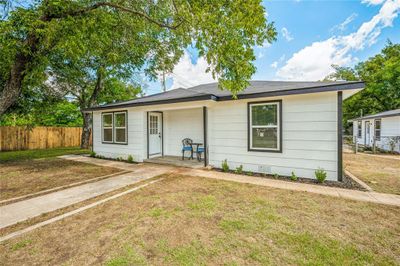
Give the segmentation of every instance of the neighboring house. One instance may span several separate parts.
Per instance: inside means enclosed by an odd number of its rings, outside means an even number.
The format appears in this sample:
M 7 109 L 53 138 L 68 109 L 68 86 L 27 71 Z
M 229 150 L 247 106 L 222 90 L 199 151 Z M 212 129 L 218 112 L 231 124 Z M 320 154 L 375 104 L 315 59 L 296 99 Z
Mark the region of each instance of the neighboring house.
M 177 89 L 132 100 L 90 108 L 85 112 L 93 112 L 93 150 L 99 155 L 116 158 L 132 155 L 136 161 L 142 162 L 149 158 L 166 155 L 181 156 L 182 139 L 190 138 L 205 145 L 206 149 L 204 164 L 220 168 L 222 161 L 226 159 L 232 170 L 242 165 L 244 171 L 249 171 L 290 176 L 292 172 L 301 177 L 315 178 L 314 171 L 319 168 L 326 169 L 328 180 L 342 180 L 342 100 L 365 88 L 363 82 L 294 82 L 272 81 L 252 81 L 247 89 L 239 93 L 235 101 L 229 91 L 220 90 L 217 83 L 207 84 L 185 89 Z
M 357 140 L 358 144 L 364 145 L 372 148 L 375 142 L 376 147 L 388 151 L 392 151 L 400 152 L 400 109 L 395 110 L 387 111 L 372 115 L 368 115 L 350 120 L 350 122 L 353 122 L 353 139 Z

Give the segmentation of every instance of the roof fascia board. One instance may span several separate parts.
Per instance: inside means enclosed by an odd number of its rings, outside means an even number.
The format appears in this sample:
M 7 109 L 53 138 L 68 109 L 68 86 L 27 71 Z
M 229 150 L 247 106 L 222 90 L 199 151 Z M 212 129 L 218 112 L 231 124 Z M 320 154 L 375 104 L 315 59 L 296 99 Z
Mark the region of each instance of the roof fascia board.
M 347 90 L 360 89 L 364 88 L 364 82 L 355 82 L 355 83 L 335 85 L 331 85 L 314 87 L 299 89 L 293 89 L 278 91 L 266 92 L 247 94 L 241 95 L 237 95 L 237 99 L 243 99 L 256 98 L 269 97 L 289 95 L 305 94 L 312 93 L 326 92 L 335 91 L 340 91 Z M 223 101 L 232 100 L 232 96 L 222 96 L 218 97 L 218 101 Z
M 190 97 L 179 98 L 153 101 L 146 102 L 132 103 L 128 103 L 119 105 L 107 106 L 108 105 L 89 108 L 83 110 L 84 112 L 102 110 L 117 109 L 122 108 L 133 107 L 142 106 L 155 105 L 166 104 L 177 103 L 194 101 L 207 100 L 211 100 L 216 101 L 216 96 L 208 94 L 207 95 L 203 95 Z

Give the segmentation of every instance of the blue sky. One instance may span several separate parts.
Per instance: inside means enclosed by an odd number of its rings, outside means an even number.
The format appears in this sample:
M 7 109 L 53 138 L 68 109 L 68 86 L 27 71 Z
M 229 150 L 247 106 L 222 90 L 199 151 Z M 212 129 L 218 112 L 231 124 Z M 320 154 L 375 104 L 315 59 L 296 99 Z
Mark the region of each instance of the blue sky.
M 269 45 L 255 48 L 257 73 L 253 76 L 253 80 L 319 80 L 331 72 L 331 63 L 343 66 L 352 66 L 380 52 L 389 38 L 393 43 L 400 43 L 400 0 L 328 1 L 322 1 L 294 0 L 295 1 L 268 1 L 262 2 L 267 12 L 268 21 L 274 21 L 278 34 L 277 41 Z M 197 57 L 196 49 L 189 49 L 167 81 L 167 88 L 188 87 L 213 81 L 210 74 L 203 73 L 207 65 L 204 59 Z M 151 82 L 145 90 L 146 95 L 160 92 L 160 82 Z

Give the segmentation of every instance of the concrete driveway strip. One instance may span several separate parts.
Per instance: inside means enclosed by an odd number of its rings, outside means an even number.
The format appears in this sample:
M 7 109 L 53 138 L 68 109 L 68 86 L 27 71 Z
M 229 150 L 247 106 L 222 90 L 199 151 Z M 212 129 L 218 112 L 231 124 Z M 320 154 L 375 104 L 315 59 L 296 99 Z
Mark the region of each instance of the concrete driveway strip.
M 171 170 L 169 167 L 148 167 L 144 165 L 136 165 L 136 169 L 132 172 L 113 177 L 96 182 L 74 187 L 37 197 L 2 206 L 0 206 L 0 229 L 52 211 L 69 206 L 94 197 L 104 194 L 123 187 L 129 185 L 163 174 Z

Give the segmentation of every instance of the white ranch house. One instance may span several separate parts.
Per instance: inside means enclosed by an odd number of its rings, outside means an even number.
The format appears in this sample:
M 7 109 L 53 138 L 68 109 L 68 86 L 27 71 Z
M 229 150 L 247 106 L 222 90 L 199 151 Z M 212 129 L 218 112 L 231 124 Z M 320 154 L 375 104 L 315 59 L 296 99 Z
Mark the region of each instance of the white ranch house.
M 369 115 L 350 120 L 353 124 L 353 140 L 357 141 L 359 145 L 370 147 L 372 148 L 374 144 L 379 149 L 387 151 L 391 151 L 400 152 L 400 109 L 396 109 L 379 113 L 373 115 Z
M 189 138 L 205 149 L 202 158 L 202 164 L 220 168 L 222 162 L 226 159 L 231 170 L 242 165 L 244 171 L 249 171 L 290 176 L 292 171 L 299 177 L 315 178 L 314 171 L 319 168 L 326 169 L 328 180 L 342 180 L 342 101 L 364 88 L 364 82 L 294 82 L 272 81 L 252 81 L 247 89 L 238 94 L 238 98 L 234 100 L 229 92 L 220 90 L 217 83 L 201 85 L 186 89 L 177 89 L 128 101 L 110 104 L 87 109 L 86 112 L 93 112 L 93 149 L 96 154 L 111 158 L 134 156 L 134 160 L 140 162 L 157 158 L 176 156 L 176 160 L 182 160 L 182 139 Z

